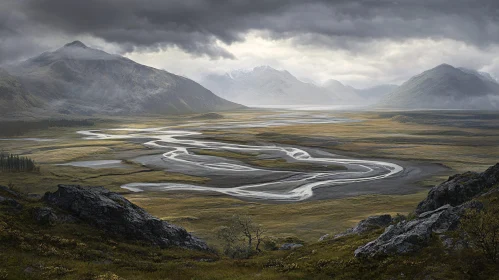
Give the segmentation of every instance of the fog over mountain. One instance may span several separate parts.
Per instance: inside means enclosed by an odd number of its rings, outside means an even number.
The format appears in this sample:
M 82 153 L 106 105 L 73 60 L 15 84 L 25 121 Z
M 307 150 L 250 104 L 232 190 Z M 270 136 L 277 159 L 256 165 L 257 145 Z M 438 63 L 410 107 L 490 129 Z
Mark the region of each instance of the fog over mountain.
M 447 64 L 443 64 L 413 77 L 399 87 L 395 89 L 378 104 L 379 107 L 388 108 L 433 109 L 476 109 L 493 110 L 499 108 L 499 84 L 490 74 L 464 68 L 456 68 Z
M 46 52 L 38 56 L 17 64 L 7 66 L 5 71 L 0 72 L 0 85 L 8 90 L 1 92 L 12 97 L 2 98 L 2 107 L 9 108 L 10 112 L 34 111 L 42 113 L 87 115 L 96 114 L 124 114 L 128 115 L 148 113 L 168 114 L 205 112 L 240 108 L 241 106 L 223 99 L 189 79 L 160 70 L 139 64 L 129 59 L 88 47 L 79 41 L 74 41 L 52 52 Z
M 214 74 L 210 74 L 200 81 L 200 83 L 220 96 L 228 100 L 246 105 L 333 105 L 357 105 L 362 106 L 369 105 L 377 101 L 385 94 L 389 93 L 393 88 L 393 86 L 381 86 L 373 88 L 360 90 L 344 84 L 336 80 L 331 79 L 320 85 L 301 81 L 285 70 L 277 70 L 269 66 L 260 66 L 252 69 L 244 70 L 236 70 L 222 75 Z

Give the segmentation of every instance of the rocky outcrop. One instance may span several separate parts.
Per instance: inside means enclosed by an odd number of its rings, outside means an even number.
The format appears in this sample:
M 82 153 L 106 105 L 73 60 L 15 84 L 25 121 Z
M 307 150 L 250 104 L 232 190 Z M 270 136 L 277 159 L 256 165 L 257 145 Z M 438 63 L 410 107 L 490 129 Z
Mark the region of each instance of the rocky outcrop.
M 24 207 L 21 204 L 14 199 L 0 196 L 0 205 L 4 205 L 10 207 L 8 208 L 21 209 Z
M 32 215 L 36 222 L 41 225 L 54 225 L 60 223 L 72 223 L 76 222 L 76 219 L 72 216 L 67 214 L 61 213 L 57 213 L 53 208 L 47 207 L 37 207 L 32 210 Z
M 302 244 L 292 243 L 286 243 L 282 245 L 279 249 L 280 250 L 293 250 L 304 246 Z
M 365 245 L 358 248 L 355 252 L 355 257 L 373 257 L 382 255 L 399 254 L 403 254 L 416 251 L 427 245 L 431 239 L 432 233 L 440 234 L 457 228 L 461 216 L 467 208 L 482 208 L 483 206 L 480 202 L 472 201 L 456 207 L 447 204 L 435 210 L 422 213 L 416 219 L 408 221 L 403 221 L 388 227 L 383 234 L 379 236 L 376 240 L 370 242 Z
M 334 235 L 334 238 L 337 238 L 353 234 L 362 234 L 374 230 L 384 228 L 391 224 L 393 220 L 391 215 L 386 214 L 382 215 L 371 216 L 361 221 L 354 227 L 349 229 L 342 233 Z
M 86 187 L 67 185 L 59 185 L 58 191 L 51 193 L 46 193 L 43 199 L 47 204 L 61 209 L 68 212 L 77 218 L 105 231 L 118 236 L 122 236 L 129 239 L 141 241 L 162 247 L 178 246 L 191 249 L 208 250 L 206 243 L 188 233 L 185 229 L 171 224 L 154 217 L 141 208 L 127 200 L 122 196 L 118 194 L 101 187 Z
M 465 202 L 470 200 L 477 195 L 490 188 L 499 182 L 499 162 L 482 173 L 468 172 L 452 176 L 445 182 L 431 189 L 426 199 L 419 204 L 415 212 L 419 214 L 436 209 L 444 205 L 448 204 L 452 206 L 457 206 Z

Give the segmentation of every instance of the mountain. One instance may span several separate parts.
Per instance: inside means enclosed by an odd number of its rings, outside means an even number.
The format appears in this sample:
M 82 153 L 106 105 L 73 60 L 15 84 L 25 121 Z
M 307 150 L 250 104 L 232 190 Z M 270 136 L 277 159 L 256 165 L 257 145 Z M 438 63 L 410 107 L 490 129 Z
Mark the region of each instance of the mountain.
M 367 98 L 371 91 L 366 90 L 359 90 L 335 80 L 331 79 L 320 85 L 303 81 L 298 79 L 287 71 L 284 70 L 280 71 L 268 66 L 261 66 L 248 70 L 237 70 L 222 75 L 212 74 L 205 77 L 200 83 L 222 97 L 229 100 L 246 105 L 368 105 L 373 103 L 384 89 L 388 93 L 389 89 L 385 88 L 381 88 L 377 89 L 377 93 Z
M 268 66 L 261 66 L 248 70 L 239 70 L 221 75 L 213 74 L 206 77 L 201 82 L 204 86 L 228 100 L 246 105 L 294 105 L 298 104 L 302 105 L 323 104 L 334 104 L 335 100 L 329 94 L 325 89 L 310 83 L 306 83 L 299 80 L 287 71 L 280 71 Z
M 383 85 L 378 85 L 373 87 L 362 89 L 357 89 L 356 91 L 358 95 L 359 96 L 364 99 L 364 101 L 368 103 L 369 104 L 374 104 L 380 101 L 381 100 L 398 87 L 397 85 L 389 84 L 381 84 Z
M 26 106 L 31 107 L 35 110 L 42 112 L 83 115 L 100 114 L 137 114 L 152 113 L 163 114 L 194 113 L 234 109 L 243 106 L 222 99 L 192 80 L 161 70 L 142 65 L 123 57 L 88 47 L 79 41 L 74 41 L 52 52 L 47 52 L 16 65 L 10 65 L 7 69 L 11 77 L 15 77 L 17 85 L 15 90 L 28 92 L 30 97 L 35 97 L 37 106 L 26 101 L 22 106 L 16 103 L 12 103 L 13 110 L 24 110 Z
M 41 105 L 41 101 L 39 100 L 28 92 L 17 78 L 11 75 L 4 69 L 0 69 L 0 112 L 7 114 L 14 112 L 16 110 L 27 110 Z
M 443 64 L 426 71 L 410 79 L 399 87 L 394 90 L 377 105 L 386 108 L 439 109 L 499 109 L 499 84 L 489 75 L 472 70 L 463 68 L 456 68 L 447 64 Z
M 350 86 L 345 85 L 338 81 L 333 79 L 329 79 L 324 83 L 322 84 L 322 88 L 326 89 L 333 98 L 341 103 L 348 104 L 363 104 L 364 102 L 363 98 L 358 95 L 357 89 Z

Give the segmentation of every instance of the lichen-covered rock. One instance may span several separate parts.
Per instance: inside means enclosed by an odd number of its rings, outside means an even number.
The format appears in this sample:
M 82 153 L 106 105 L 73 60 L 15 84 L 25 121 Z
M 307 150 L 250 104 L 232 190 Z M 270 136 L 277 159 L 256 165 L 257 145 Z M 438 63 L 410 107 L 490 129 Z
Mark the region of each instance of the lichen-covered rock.
M 206 243 L 188 233 L 185 229 L 171 224 L 154 217 L 141 208 L 137 206 L 118 194 L 101 187 L 86 187 L 66 185 L 59 185 L 58 191 L 51 193 L 46 193 L 43 199 L 46 203 L 64 210 L 70 213 L 77 218 L 105 231 L 117 235 L 130 239 L 144 241 L 162 247 L 176 246 L 193 249 L 208 250 L 208 247 Z
M 32 210 L 33 217 L 39 224 L 44 225 L 52 225 L 56 224 L 58 218 L 53 209 L 48 207 L 39 207 Z
M 13 190 L 12 191 L 9 187 L 3 186 L 0 185 L 0 192 L 6 193 L 6 194 L 16 198 L 21 198 L 21 195 L 17 192 Z
M 484 206 L 481 203 L 473 201 L 457 207 L 454 207 L 448 204 L 441 207 L 435 210 L 422 213 L 416 219 L 409 221 L 403 221 L 391 226 L 387 227 L 384 233 L 375 240 L 368 243 L 358 248 L 355 252 L 355 257 L 371 257 L 383 255 L 398 254 L 403 254 L 416 251 L 427 245 L 429 243 L 432 233 L 440 234 L 457 228 L 461 216 L 467 208 L 480 208 Z
M 279 249 L 280 250 L 291 250 L 302 247 L 304 246 L 302 244 L 292 243 L 286 243 L 282 245 Z
M 325 240 L 329 239 L 330 234 L 329 236 L 329 234 L 324 234 L 326 235 L 321 236 L 318 241 L 320 242 Z
M 360 221 L 355 227 L 349 229 L 342 233 L 334 235 L 334 238 L 337 238 L 353 234 L 362 234 L 374 230 L 384 228 L 391 224 L 393 220 L 391 215 L 385 214 L 381 215 L 371 216 L 365 219 Z
M 445 182 L 431 189 L 426 199 L 420 202 L 415 212 L 418 214 L 437 209 L 442 206 L 448 204 L 452 206 L 457 206 L 465 202 L 470 200 L 477 195 L 490 188 L 499 182 L 499 163 L 487 169 L 484 173 L 468 172 L 452 176 Z
M 21 204 L 17 201 L 16 200 L 11 198 L 5 197 L 0 196 L 0 205 L 4 205 L 9 207 L 10 208 L 19 210 L 23 208 L 22 204 Z
M 37 207 L 32 210 L 32 215 L 35 220 L 38 223 L 42 225 L 54 225 L 60 223 L 72 223 L 76 222 L 76 218 L 70 215 L 69 215 L 62 213 L 58 213 L 53 209 L 49 207 Z

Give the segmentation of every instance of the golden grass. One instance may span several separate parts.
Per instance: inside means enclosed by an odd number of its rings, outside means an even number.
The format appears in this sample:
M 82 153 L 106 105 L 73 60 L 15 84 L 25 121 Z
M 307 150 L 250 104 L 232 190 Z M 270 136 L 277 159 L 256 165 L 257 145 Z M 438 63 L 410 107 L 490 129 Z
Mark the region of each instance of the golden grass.
M 54 150 L 36 152 L 28 155 L 37 162 L 42 163 L 60 163 L 74 160 L 78 159 L 83 158 L 91 154 L 98 154 L 107 153 L 113 150 L 109 148 L 105 147 L 75 147 L 73 148 L 62 148 Z
M 397 213 L 406 214 L 413 211 L 418 202 L 426 196 L 426 192 L 407 195 L 394 196 L 388 195 L 373 195 L 331 200 L 310 201 L 287 204 L 269 204 L 254 202 L 246 202 L 238 199 L 215 195 L 205 195 L 182 193 L 138 193 L 126 195 L 127 199 L 146 209 L 152 214 L 183 226 L 197 235 L 206 239 L 209 243 L 214 244 L 218 242 L 214 237 L 214 233 L 218 227 L 225 224 L 227 218 L 234 214 L 245 215 L 251 215 L 256 222 L 260 223 L 268 230 L 268 234 L 280 237 L 295 236 L 308 242 L 313 242 L 325 234 L 338 233 L 354 225 L 359 221 L 371 215 L 388 213 L 393 215 Z

